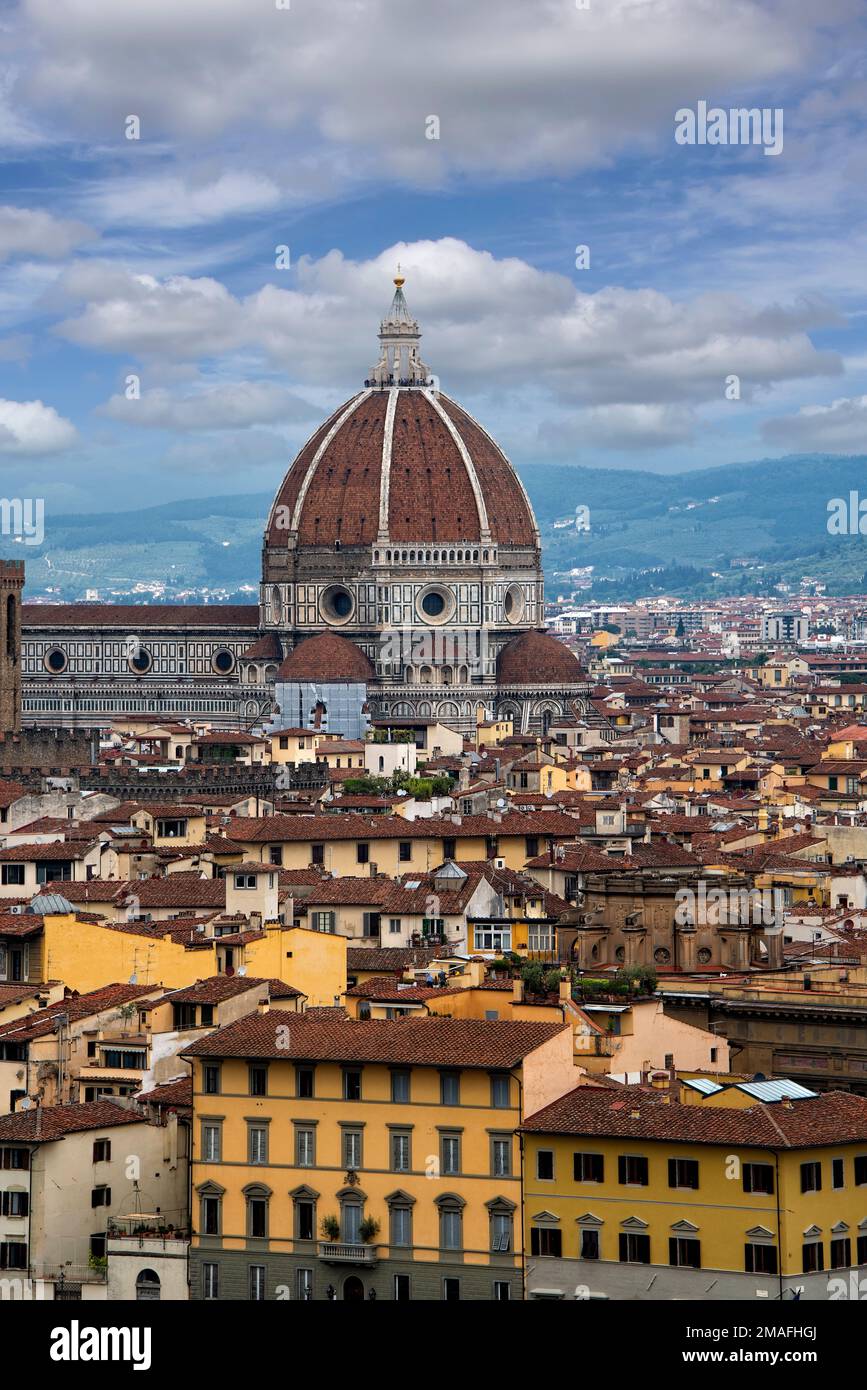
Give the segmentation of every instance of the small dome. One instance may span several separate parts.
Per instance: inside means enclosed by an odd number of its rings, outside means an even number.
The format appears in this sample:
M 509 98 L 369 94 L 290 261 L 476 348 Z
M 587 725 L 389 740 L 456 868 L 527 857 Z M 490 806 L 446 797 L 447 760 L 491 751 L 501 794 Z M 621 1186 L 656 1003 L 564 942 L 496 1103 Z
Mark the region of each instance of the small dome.
M 576 657 L 560 640 L 544 632 L 531 630 L 515 637 L 500 651 L 497 662 L 497 673 L 499 684 L 504 685 L 576 684 L 584 681 L 585 675 Z
M 335 633 L 323 632 L 304 640 L 290 652 L 279 668 L 275 679 L 277 683 L 317 681 L 327 683 L 342 681 L 365 684 L 374 678 L 374 668 L 364 652 L 353 642 Z

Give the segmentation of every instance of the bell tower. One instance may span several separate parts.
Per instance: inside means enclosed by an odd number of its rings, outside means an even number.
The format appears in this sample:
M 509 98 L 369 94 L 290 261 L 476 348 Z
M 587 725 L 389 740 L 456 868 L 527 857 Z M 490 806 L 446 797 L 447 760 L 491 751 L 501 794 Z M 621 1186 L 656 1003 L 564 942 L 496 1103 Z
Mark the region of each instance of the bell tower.
M 24 585 L 24 563 L 16 561 L 0 561 L 0 734 L 21 732 L 21 596 Z

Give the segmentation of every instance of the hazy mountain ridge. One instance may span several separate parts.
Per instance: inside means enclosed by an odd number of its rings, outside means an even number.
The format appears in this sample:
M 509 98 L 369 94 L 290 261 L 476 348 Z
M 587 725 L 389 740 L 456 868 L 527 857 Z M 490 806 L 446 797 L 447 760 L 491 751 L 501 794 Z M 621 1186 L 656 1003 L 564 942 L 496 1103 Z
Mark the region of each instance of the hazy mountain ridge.
M 640 572 L 677 565 L 702 572 L 668 576 L 669 584 L 686 593 L 750 592 L 780 578 L 795 582 L 805 573 L 828 584 L 829 593 L 860 590 L 867 563 L 867 537 L 829 535 L 828 501 L 867 486 L 867 457 L 808 455 L 730 465 L 671 475 L 541 464 L 527 467 L 521 472 L 540 524 L 550 591 L 568 589 L 567 571 L 577 566 L 593 565 L 594 582 L 609 580 L 605 592 L 649 589 Z M 262 532 L 272 498 L 265 492 L 170 502 L 130 512 L 55 515 L 46 507 L 44 544 L 35 546 L 0 537 L 0 555 L 26 560 L 31 594 L 56 586 L 64 599 L 81 598 L 89 587 L 108 599 L 114 591 L 128 593 L 138 583 L 168 583 L 167 597 L 183 589 L 236 592 L 241 585 L 258 585 Z M 577 507 L 589 508 L 589 530 L 554 525 L 574 517 Z M 732 566 L 731 561 L 758 561 L 761 569 Z

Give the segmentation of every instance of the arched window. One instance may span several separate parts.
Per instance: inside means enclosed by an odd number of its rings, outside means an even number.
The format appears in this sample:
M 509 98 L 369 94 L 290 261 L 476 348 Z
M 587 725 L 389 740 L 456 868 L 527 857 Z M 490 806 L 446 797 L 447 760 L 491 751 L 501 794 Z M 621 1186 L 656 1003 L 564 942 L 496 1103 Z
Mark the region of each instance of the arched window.
M 8 594 L 7 599 L 6 624 L 6 645 L 7 657 L 13 662 L 17 661 L 16 624 L 16 600 L 14 594 Z
M 139 1272 L 136 1282 L 136 1301 L 159 1301 L 161 1294 L 161 1282 L 158 1274 L 153 1269 L 147 1268 Z

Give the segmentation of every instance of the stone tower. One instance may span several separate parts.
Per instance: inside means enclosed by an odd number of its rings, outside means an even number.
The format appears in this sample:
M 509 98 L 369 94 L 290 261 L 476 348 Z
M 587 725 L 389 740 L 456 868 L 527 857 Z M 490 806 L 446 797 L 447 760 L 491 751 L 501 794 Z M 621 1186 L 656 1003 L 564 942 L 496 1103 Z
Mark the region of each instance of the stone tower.
M 16 561 L 0 561 L 0 733 L 18 733 L 21 728 L 21 595 L 24 585 L 24 563 Z

